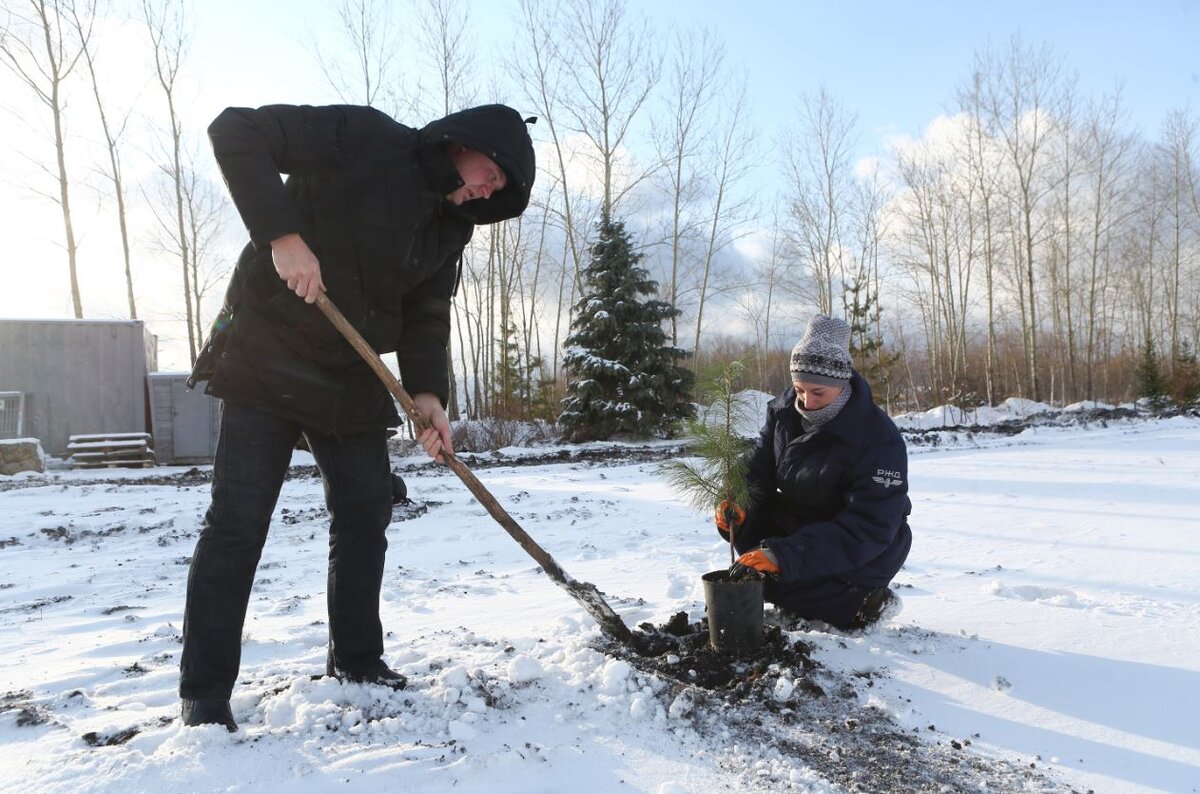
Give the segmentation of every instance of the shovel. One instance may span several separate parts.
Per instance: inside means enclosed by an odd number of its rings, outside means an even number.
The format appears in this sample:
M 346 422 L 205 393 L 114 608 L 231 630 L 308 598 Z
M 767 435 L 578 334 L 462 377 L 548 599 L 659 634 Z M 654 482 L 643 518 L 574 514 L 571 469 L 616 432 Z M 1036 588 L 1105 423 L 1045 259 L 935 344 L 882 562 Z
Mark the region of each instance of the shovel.
M 529 536 L 483 485 L 463 462 L 448 450 L 442 449 L 441 457 L 491 515 L 541 567 L 552 580 L 567 591 L 597 622 L 602 632 L 614 640 L 627 644 L 632 642 L 632 633 L 620 617 L 607 603 L 594 584 L 573 580 L 540 545 Z M 418 434 L 428 428 L 428 424 L 418 412 L 413 400 L 377 354 L 324 293 L 318 293 L 315 304 L 367 363 L 399 403 L 413 424 Z

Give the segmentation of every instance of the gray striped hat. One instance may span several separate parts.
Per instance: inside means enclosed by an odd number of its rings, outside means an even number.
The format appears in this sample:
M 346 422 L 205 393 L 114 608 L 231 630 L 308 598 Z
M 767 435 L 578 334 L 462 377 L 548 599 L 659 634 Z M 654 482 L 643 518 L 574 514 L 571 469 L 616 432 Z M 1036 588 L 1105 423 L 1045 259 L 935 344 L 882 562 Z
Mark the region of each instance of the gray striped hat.
M 793 381 L 840 387 L 846 386 L 852 375 L 852 363 L 849 351 L 851 329 L 844 320 L 816 314 L 809 322 L 803 337 L 793 349 L 790 360 L 790 373 Z

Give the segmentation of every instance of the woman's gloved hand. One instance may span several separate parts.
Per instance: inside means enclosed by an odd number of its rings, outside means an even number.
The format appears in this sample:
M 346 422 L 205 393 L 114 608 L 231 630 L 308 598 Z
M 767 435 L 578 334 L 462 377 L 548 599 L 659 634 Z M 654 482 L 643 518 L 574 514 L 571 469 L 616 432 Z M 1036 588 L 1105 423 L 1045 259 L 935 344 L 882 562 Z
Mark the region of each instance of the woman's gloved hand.
M 781 572 L 777 557 L 769 548 L 761 547 L 741 555 L 731 566 L 729 570 L 729 580 L 738 581 L 756 575 L 763 575 L 773 577 L 778 576 Z
M 735 503 L 729 500 L 723 500 L 717 508 L 715 520 L 718 528 L 727 533 L 738 528 L 745 522 L 746 516 L 746 511 Z

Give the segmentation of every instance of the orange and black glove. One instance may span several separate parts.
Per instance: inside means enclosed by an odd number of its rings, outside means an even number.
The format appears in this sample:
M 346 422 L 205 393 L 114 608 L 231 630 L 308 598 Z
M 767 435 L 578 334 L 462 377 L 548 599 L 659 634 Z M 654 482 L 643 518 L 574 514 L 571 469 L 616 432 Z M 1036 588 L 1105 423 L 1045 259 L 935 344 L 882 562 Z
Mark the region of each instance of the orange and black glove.
M 746 516 L 745 510 L 730 500 L 723 500 L 717 508 L 715 520 L 718 528 L 725 533 L 736 530 L 745 522 Z
M 761 547 L 741 555 L 731 566 L 729 570 L 729 578 L 734 581 L 741 580 L 756 575 L 775 577 L 782 573 L 777 558 L 769 548 Z

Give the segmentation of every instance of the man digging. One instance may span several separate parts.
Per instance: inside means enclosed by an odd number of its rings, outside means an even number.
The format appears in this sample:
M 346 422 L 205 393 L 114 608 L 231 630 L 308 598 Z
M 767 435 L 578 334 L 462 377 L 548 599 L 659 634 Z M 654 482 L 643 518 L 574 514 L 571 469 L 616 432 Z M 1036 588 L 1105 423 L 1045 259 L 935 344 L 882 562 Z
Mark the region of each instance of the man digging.
M 416 131 L 367 106 L 275 106 L 227 109 L 208 127 L 214 155 L 252 240 L 241 253 L 217 321 L 188 382 L 208 381 L 206 392 L 222 399 L 221 425 L 213 471 L 212 496 L 188 574 L 179 693 L 184 725 L 219 724 L 236 731 L 229 701 L 239 670 L 242 630 L 255 571 L 295 443 L 303 434 L 320 470 L 330 519 L 327 594 L 330 634 L 325 674 L 344 680 L 403 688 L 406 680 L 384 662 L 379 600 L 393 496 L 386 438 L 400 420 L 386 388 L 334 326 L 311 304 L 324 291 L 379 354 L 396 351 L 403 383 L 429 427 L 417 438 L 431 458 L 452 447 L 444 407 L 449 389 L 446 348 L 460 257 L 476 226 L 518 217 L 527 206 L 535 175 L 534 151 L 525 123 L 515 109 L 490 104 L 455 113 Z

